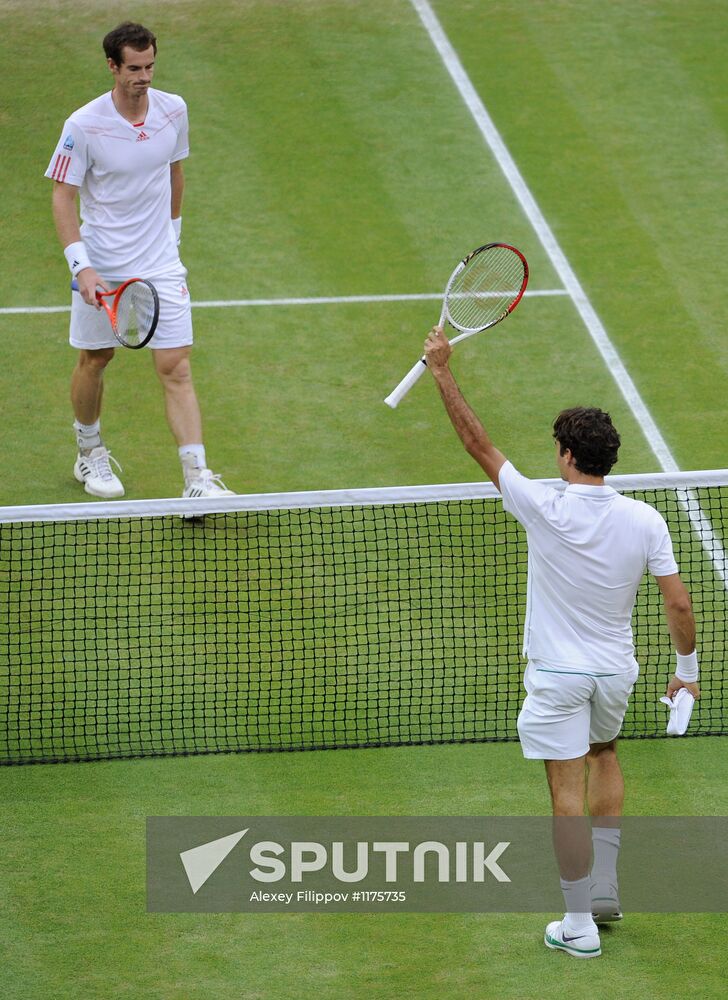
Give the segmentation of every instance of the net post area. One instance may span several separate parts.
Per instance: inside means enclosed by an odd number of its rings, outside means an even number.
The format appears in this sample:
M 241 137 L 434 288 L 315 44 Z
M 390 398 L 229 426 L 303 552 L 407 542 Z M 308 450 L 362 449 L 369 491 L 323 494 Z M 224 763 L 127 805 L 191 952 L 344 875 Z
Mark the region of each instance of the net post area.
M 0 509 L 0 762 L 6 764 L 239 751 L 264 751 L 516 740 L 516 717 L 522 698 L 521 631 L 525 606 L 527 563 L 525 536 L 490 484 L 474 484 L 258 495 L 206 500 L 130 501 Z M 702 695 L 690 723 L 690 735 L 726 733 L 726 536 L 728 532 L 728 471 L 609 477 L 609 485 L 654 505 L 668 520 L 681 573 L 690 590 L 698 623 Z M 623 728 L 627 739 L 664 736 L 668 711 L 659 701 L 675 662 L 656 584 L 647 577 L 639 592 L 634 618 L 636 653 L 642 669 Z

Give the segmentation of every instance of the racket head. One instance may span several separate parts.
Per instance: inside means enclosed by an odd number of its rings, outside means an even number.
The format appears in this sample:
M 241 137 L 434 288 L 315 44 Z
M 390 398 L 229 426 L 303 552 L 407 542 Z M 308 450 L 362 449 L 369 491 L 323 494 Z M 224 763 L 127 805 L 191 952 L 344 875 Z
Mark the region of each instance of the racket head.
M 115 290 L 112 302 L 108 310 L 113 332 L 119 342 L 124 346 L 131 349 L 142 349 L 151 339 L 156 329 L 159 317 L 159 297 L 156 289 L 150 281 L 140 278 L 127 280 Z
M 483 331 L 505 319 L 516 308 L 524 293 L 529 279 L 529 270 L 525 256 L 513 246 L 503 243 L 489 243 L 475 249 L 460 262 L 451 276 L 445 291 L 443 305 L 443 316 L 453 328 L 467 335 Z

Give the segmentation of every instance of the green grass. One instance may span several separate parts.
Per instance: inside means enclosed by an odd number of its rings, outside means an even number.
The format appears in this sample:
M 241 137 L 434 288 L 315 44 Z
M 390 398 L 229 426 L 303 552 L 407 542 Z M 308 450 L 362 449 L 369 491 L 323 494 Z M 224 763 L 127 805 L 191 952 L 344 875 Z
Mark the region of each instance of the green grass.
M 728 159 L 725 104 L 721 99 L 725 75 L 722 60 L 728 26 L 721 4 L 712 0 L 616 2 L 562 0 L 529 6 L 471 1 L 436 5 L 463 61 L 562 246 L 682 468 L 714 468 L 726 465 L 725 449 L 717 431 L 725 417 L 728 362 L 719 301 L 725 278 L 726 233 L 722 221 L 728 198 L 722 178 Z
M 420 351 L 435 304 L 382 305 L 198 311 L 194 315 L 198 345 L 193 361 L 210 462 L 239 493 L 467 481 L 483 478 L 479 469 L 463 451 L 441 412 L 432 386 L 423 381 L 396 412 L 381 402 Z M 637 425 L 564 300 L 528 300 L 488 342 L 463 344 L 455 365 L 472 404 L 490 418 L 491 433 L 512 443 L 508 450 L 526 474 L 553 475 L 550 423 L 560 408 L 588 400 L 583 383 L 590 382 L 601 403 L 612 412 L 626 441 L 618 470 L 635 472 L 656 467 Z M 7 416 L 6 445 L 15 457 L 0 488 L 3 503 L 76 501 L 84 497 L 72 475 L 74 451 L 67 385 L 73 362 L 62 328 L 65 316 L 25 316 L 21 333 L 13 339 L 18 316 L 0 316 L 0 337 L 7 348 L 7 364 L 0 373 Z M 128 351 L 115 357 L 105 383 L 103 434 L 121 464 L 128 498 L 175 496 L 181 493 L 180 463 L 162 412 L 161 394 L 149 358 Z M 492 385 L 482 369 L 478 348 L 487 351 L 488 367 L 499 374 Z M 561 333 L 570 323 L 575 341 L 564 359 Z M 24 374 L 24 392 L 14 388 L 19 368 Z M 528 358 L 528 365 L 514 364 L 515 356 Z M 427 291 L 429 286 L 418 280 L 415 289 Z
M 539 940 L 547 915 L 150 916 L 144 913 L 144 817 L 149 814 L 529 814 L 549 811 L 542 768 L 523 761 L 516 745 L 495 745 L 156 760 L 2 769 L 2 992 L 7 998 L 208 998 L 440 998 L 723 997 L 725 990 L 725 915 L 634 915 L 606 938 L 603 958 L 583 965 L 546 952 Z M 128 15 L 150 23 L 160 38 L 157 86 L 184 94 L 191 113 L 193 154 L 188 162 L 183 249 L 194 300 L 439 291 L 458 256 L 486 238 L 507 238 L 527 252 L 534 289 L 558 285 L 549 263 L 406 0 L 164 0 L 138 3 Z M 723 328 L 728 164 L 725 51 L 728 26 L 720 0 L 560 1 L 522 6 L 507 0 L 435 0 L 436 12 L 682 468 L 725 467 L 728 355 Z M 458 481 L 481 478 L 448 427 L 431 384 L 424 380 L 394 414 L 380 402 L 413 361 L 437 312 L 437 303 L 196 310 L 194 368 L 211 464 L 240 492 Z M 99 41 L 117 17 L 99 0 L 0 0 L 0 34 L 3 225 L 0 229 L 0 307 L 66 303 L 68 278 L 50 220 L 50 185 L 42 176 L 66 115 L 109 85 Z M 619 472 L 656 470 L 657 462 L 568 299 L 527 299 L 500 329 L 461 347 L 454 368 L 497 442 L 527 475 L 554 475 L 549 421 L 564 406 L 590 402 L 610 409 L 623 436 Z M 67 385 L 73 361 L 64 314 L 0 315 L 4 460 L 0 504 L 78 501 Z M 105 386 L 104 435 L 122 464 L 129 498 L 179 494 L 179 467 L 148 357 L 116 357 Z M 623 744 L 630 814 L 721 814 L 728 808 L 724 746 L 711 739 Z
M 323 814 L 525 815 L 547 812 L 547 794 L 541 767 L 523 760 L 516 745 L 497 745 L 158 760 L 12 769 L 4 772 L 5 950 L 4 995 L 12 998 L 135 997 L 202 999 L 212 995 L 271 998 L 408 997 L 416 998 L 461 997 L 521 998 L 537 994 L 545 998 L 614 995 L 617 979 L 619 997 L 722 996 L 724 915 L 631 915 L 623 926 L 606 933 L 603 959 L 586 967 L 546 952 L 538 937 L 549 915 L 145 915 L 144 910 L 144 830 L 146 814 L 232 815 Z M 623 754 L 628 783 L 627 811 L 632 814 L 724 811 L 728 766 L 718 738 L 699 741 L 624 744 Z M 684 961 L 686 939 L 703 941 L 699 966 Z

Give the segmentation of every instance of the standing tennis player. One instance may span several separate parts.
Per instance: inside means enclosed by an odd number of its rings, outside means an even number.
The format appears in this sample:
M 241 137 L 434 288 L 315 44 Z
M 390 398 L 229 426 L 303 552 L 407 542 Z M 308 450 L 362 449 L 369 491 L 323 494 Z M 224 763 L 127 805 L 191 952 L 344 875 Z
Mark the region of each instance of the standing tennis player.
M 184 178 L 182 162 L 189 154 L 187 109 L 182 98 L 151 88 L 157 47 L 155 35 L 140 24 L 125 22 L 106 35 L 103 44 L 114 88 L 73 113 L 67 121 L 45 175 L 54 181 L 52 206 L 56 228 L 70 270 L 79 287 L 72 294 L 70 342 L 79 352 L 70 387 L 78 451 L 73 473 L 91 495 L 106 498 L 123 496 L 123 485 L 110 466 L 111 455 L 102 442 L 100 426 L 104 371 L 114 355 L 116 342 L 104 310 L 97 307 L 96 294 L 135 276 L 150 279 L 157 288 L 160 302 L 159 323 L 150 345 L 157 374 L 163 387 L 167 420 L 178 447 L 184 478 L 184 497 L 232 495 L 208 468 L 203 443 L 200 411 L 191 376 L 190 353 L 193 339 L 190 302 L 185 270 L 179 255 Z M 77 200 L 79 196 L 82 223 L 79 227 Z
M 425 355 L 451 421 L 469 454 L 478 462 L 502 495 L 504 507 L 526 528 L 530 572 L 523 653 L 529 657 L 524 680 L 527 693 L 517 723 L 524 757 L 544 760 L 554 815 L 554 841 L 566 911 L 564 918 L 547 925 L 544 944 L 577 957 L 596 957 L 602 953 L 597 922 L 622 919 L 616 879 L 624 785 L 615 745 L 638 671 L 632 639 L 631 616 L 638 586 L 646 569 L 655 576 L 663 598 L 669 631 L 677 652 L 677 668 L 666 689 L 670 697 L 683 686 L 699 697 L 695 626 L 690 599 L 679 575 L 667 527 L 661 515 L 647 504 L 622 496 L 603 481 L 616 461 L 620 440 L 608 414 L 593 408 L 566 409 L 556 419 L 553 430 L 558 470 L 568 485 L 563 492 L 523 477 L 497 448 L 464 399 L 449 368 L 450 346 L 442 328 L 434 327 L 426 340 Z M 592 818 L 591 831 L 584 813 L 585 799 Z

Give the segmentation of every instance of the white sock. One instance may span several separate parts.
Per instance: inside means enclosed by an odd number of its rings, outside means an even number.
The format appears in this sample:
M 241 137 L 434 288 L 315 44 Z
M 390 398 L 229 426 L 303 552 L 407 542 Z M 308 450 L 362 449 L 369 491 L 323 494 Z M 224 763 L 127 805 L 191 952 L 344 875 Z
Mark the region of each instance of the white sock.
M 591 912 L 583 913 L 566 912 L 563 919 L 563 924 L 565 925 L 567 932 L 593 932 L 598 933 L 598 929 Z
M 75 419 L 73 424 L 76 434 L 77 445 L 80 452 L 89 452 L 102 444 L 100 433 L 100 419 L 90 425 L 86 425 Z
M 179 447 L 178 452 L 182 465 L 186 481 L 194 477 L 198 471 L 206 468 L 206 460 L 205 449 L 202 444 L 190 444 Z
M 599 881 L 605 881 L 616 885 L 617 879 L 617 863 L 621 839 L 621 832 L 620 828 L 604 827 L 592 827 L 592 833 L 593 851 L 592 880 Z
M 588 875 L 579 880 L 571 881 L 561 878 L 560 881 L 566 909 L 564 920 L 568 927 L 574 930 L 590 927 L 594 923 L 591 910 L 590 879 Z

